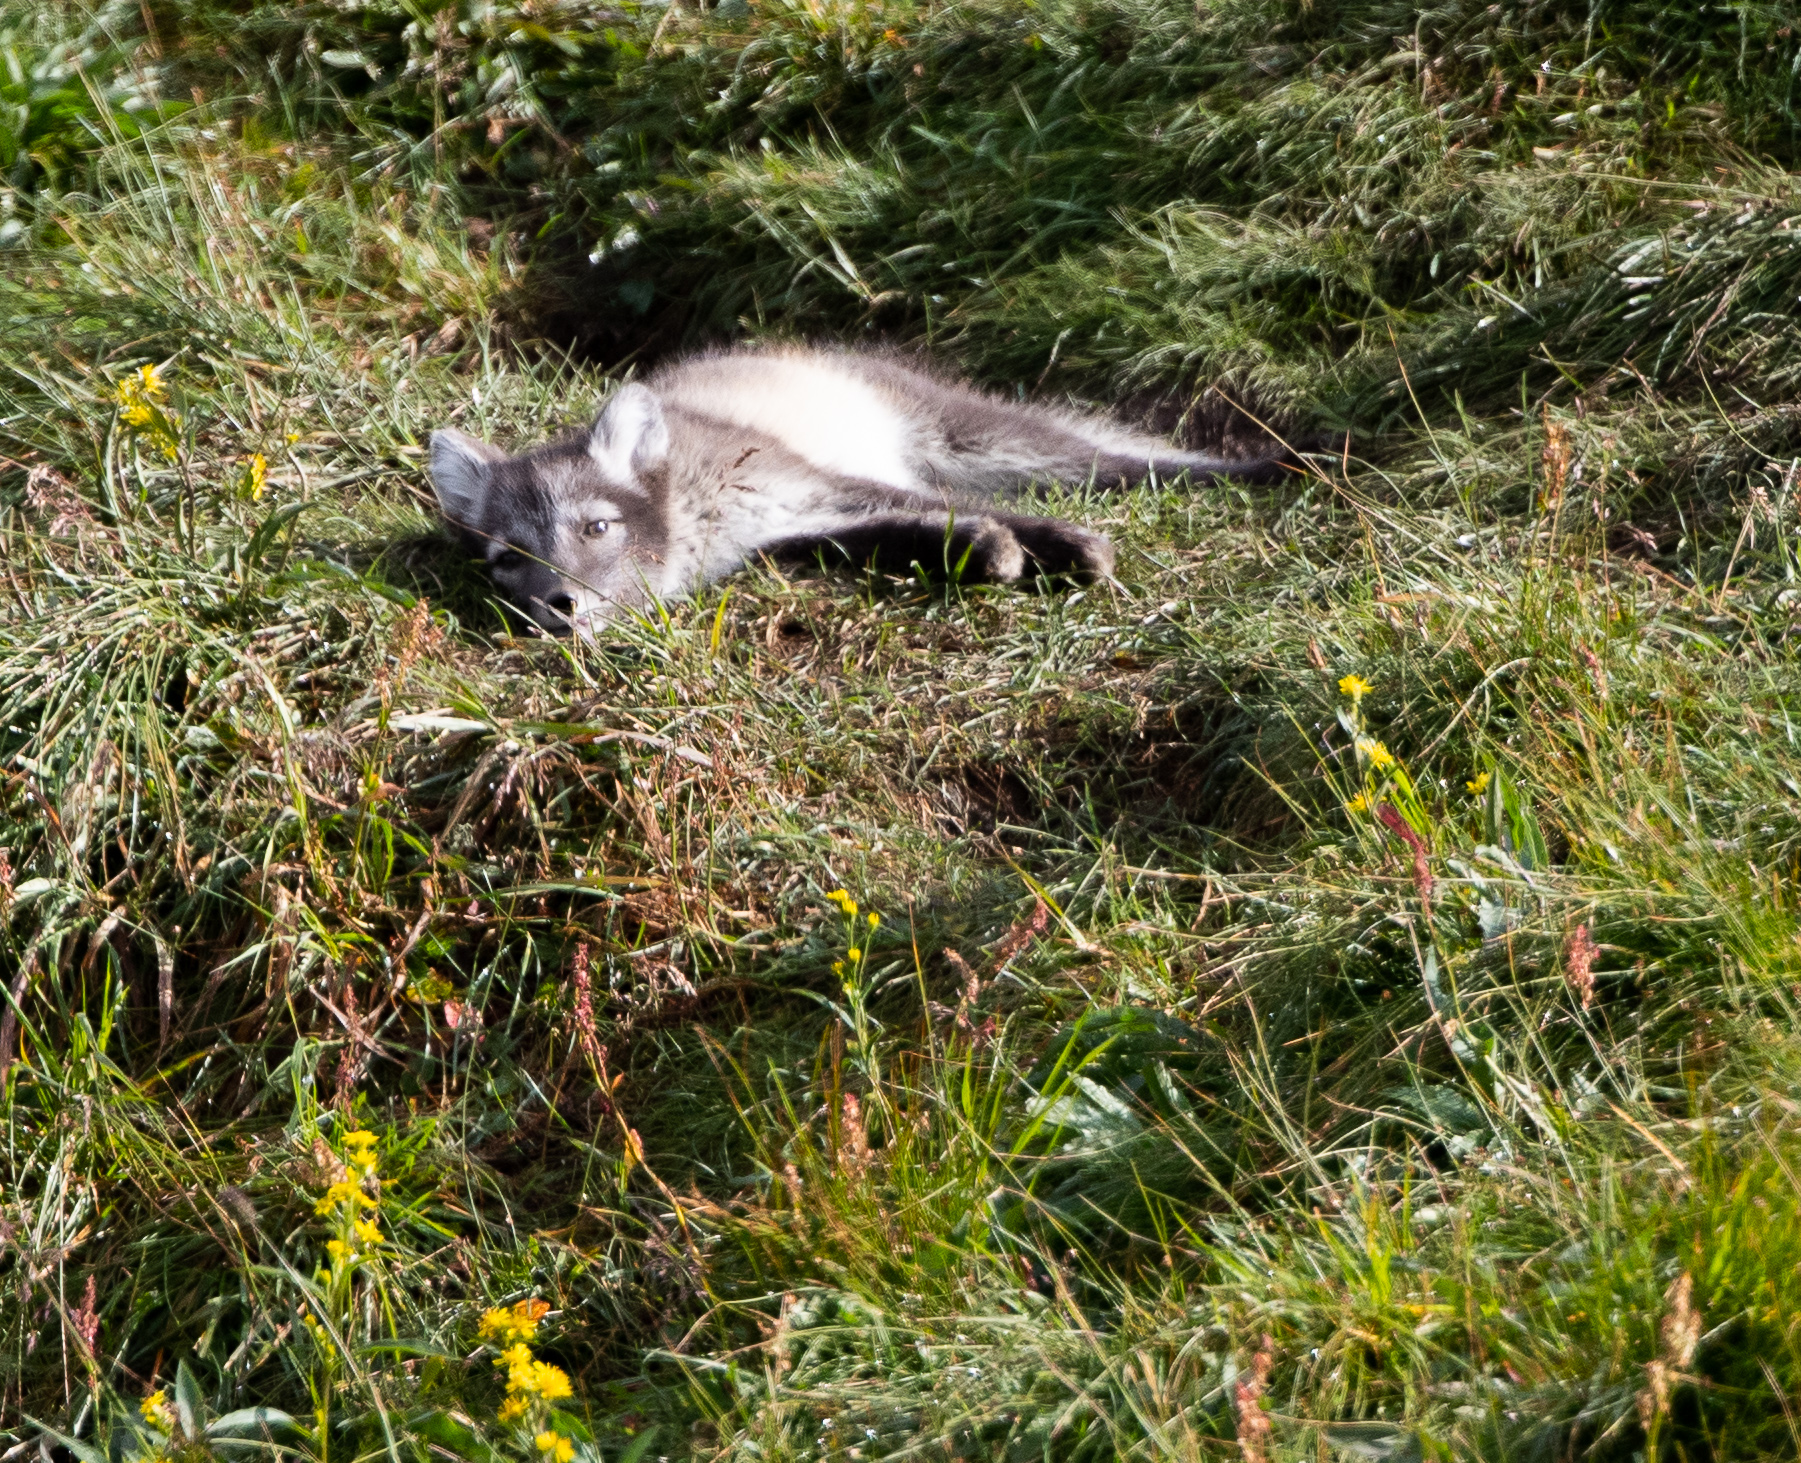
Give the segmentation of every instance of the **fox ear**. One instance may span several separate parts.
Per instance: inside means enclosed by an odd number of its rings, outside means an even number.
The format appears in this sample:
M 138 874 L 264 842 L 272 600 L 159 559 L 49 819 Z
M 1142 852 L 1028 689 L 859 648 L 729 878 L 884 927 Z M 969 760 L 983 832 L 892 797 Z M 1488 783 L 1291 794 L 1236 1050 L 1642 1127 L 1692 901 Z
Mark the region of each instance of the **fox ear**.
M 430 439 L 430 474 L 433 486 L 445 517 L 458 527 L 472 527 L 480 522 L 484 503 L 490 488 L 492 464 L 505 460 L 505 453 L 454 428 L 446 428 L 432 433 Z
M 641 472 L 654 469 L 662 463 L 669 449 L 669 433 L 660 402 L 648 388 L 634 382 L 619 387 L 597 418 L 589 443 L 589 455 L 611 476 L 628 481 Z

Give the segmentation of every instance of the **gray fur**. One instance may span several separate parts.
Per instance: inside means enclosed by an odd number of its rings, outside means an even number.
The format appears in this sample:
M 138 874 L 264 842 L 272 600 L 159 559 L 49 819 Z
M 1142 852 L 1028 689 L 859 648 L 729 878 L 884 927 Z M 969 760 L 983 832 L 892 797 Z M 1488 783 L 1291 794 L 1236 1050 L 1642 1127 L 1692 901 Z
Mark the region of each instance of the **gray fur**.
M 878 556 L 888 564 L 964 565 L 987 579 L 1016 581 L 1028 568 L 1103 576 L 1113 571 L 1113 548 L 1105 537 L 1061 520 L 1014 514 L 999 506 L 1036 482 L 1098 482 L 1109 486 L 1186 473 L 1268 478 L 1281 470 L 1271 458 L 1237 461 L 1181 451 L 1108 420 L 1002 400 L 881 357 L 798 349 L 760 349 L 690 357 L 613 393 L 590 432 L 513 457 L 451 428 L 431 438 L 431 477 L 445 516 L 486 560 L 501 592 L 549 631 L 590 631 L 623 608 L 680 597 L 764 554 L 808 553 L 829 547 L 859 562 Z

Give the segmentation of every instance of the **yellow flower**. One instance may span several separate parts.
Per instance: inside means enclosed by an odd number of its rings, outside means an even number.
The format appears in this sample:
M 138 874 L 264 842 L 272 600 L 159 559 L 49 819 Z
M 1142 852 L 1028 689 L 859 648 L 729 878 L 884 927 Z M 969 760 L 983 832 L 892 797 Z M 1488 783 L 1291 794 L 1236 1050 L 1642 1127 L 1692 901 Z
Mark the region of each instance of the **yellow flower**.
M 844 971 L 844 962 L 841 960 L 835 960 L 831 965 L 832 972 L 836 975 L 842 975 Z
M 351 1178 L 336 1181 L 315 1204 L 315 1214 L 322 1216 L 329 1216 L 341 1205 L 347 1204 L 372 1209 L 379 1209 L 379 1202 L 363 1191 L 358 1180 Z
M 327 1242 L 326 1247 L 328 1253 L 334 1260 L 342 1261 L 353 1257 L 355 1252 L 349 1244 L 339 1239 L 332 1239 Z
M 167 1429 L 172 1425 L 173 1417 L 167 1404 L 166 1390 L 158 1389 L 143 1399 L 140 1405 L 140 1414 L 145 1421 Z
M 378 1141 L 375 1135 L 366 1131 L 359 1130 L 343 1135 L 342 1142 L 346 1150 L 344 1155 L 346 1164 L 351 1170 L 372 1177 L 377 1171 L 377 1157 L 373 1147 Z
M 477 1335 L 496 1344 L 503 1342 L 526 1342 L 538 1327 L 538 1318 L 549 1310 L 548 1303 L 527 1299 L 505 1306 L 498 1306 L 481 1314 L 481 1326 L 477 1326 Z
M 367 1244 L 378 1244 L 382 1241 L 383 1237 L 377 1223 L 372 1220 L 358 1220 L 353 1223 L 353 1230 L 357 1238 Z
M 872 930 L 878 928 L 880 924 L 880 916 L 874 912 L 870 912 L 867 917 L 867 923 Z
M 245 483 L 247 492 L 252 501 L 259 501 L 265 489 L 267 465 L 264 456 L 260 452 L 252 454 L 246 473 Z
M 530 1367 L 532 1384 L 529 1390 L 547 1401 L 565 1400 L 574 1394 L 568 1375 L 560 1369 L 547 1363 L 534 1361 Z
M 847 950 L 847 956 L 850 961 L 855 962 L 860 960 L 862 956 L 862 952 L 860 948 L 853 946 Z
M 534 1335 L 537 1324 L 550 1308 L 547 1302 L 533 1298 L 526 1298 L 509 1307 L 491 1309 L 485 1312 L 479 1324 L 478 1333 L 482 1339 L 498 1343 L 517 1343 L 528 1361 L 530 1353 L 522 1345 Z
M 1339 681 L 1340 692 L 1351 699 L 1355 705 L 1373 689 L 1372 685 L 1359 676 L 1352 674 L 1344 677 Z
M 535 1435 L 534 1443 L 539 1452 L 553 1457 L 556 1463 L 570 1463 L 574 1453 L 573 1442 L 552 1430 Z
M 1381 741 L 1368 738 L 1357 738 L 1356 749 L 1368 758 L 1374 768 L 1385 769 L 1394 765 L 1395 758 Z
M 510 1396 L 501 1404 L 497 1414 L 500 1421 L 504 1423 L 514 1422 L 523 1417 L 528 1409 L 528 1404 L 523 1397 Z
M 138 368 L 136 387 L 144 396 L 154 398 L 164 394 L 165 387 L 160 366 L 147 364 Z
M 131 427 L 138 429 L 148 426 L 153 420 L 153 409 L 147 404 L 137 399 L 122 407 L 120 414 L 122 420 Z
M 1360 814 L 1368 810 L 1369 804 L 1367 796 L 1363 794 L 1359 794 L 1346 802 L 1346 810 L 1354 814 Z
M 825 896 L 828 901 L 836 904 L 847 917 L 854 917 L 857 913 L 859 907 L 857 903 L 844 889 L 840 888 L 830 892 Z
M 566 1373 L 553 1365 L 535 1360 L 524 1343 L 517 1343 L 503 1352 L 495 1366 L 504 1366 L 508 1374 L 507 1387 L 508 1393 L 523 1397 L 538 1396 L 550 1402 L 572 1396 L 572 1388 Z
M 290 432 L 286 434 L 285 441 L 290 445 L 300 441 L 300 434 L 297 432 Z
M 1466 783 L 1466 789 L 1471 795 L 1479 797 L 1486 792 L 1491 780 L 1491 772 L 1484 771 Z

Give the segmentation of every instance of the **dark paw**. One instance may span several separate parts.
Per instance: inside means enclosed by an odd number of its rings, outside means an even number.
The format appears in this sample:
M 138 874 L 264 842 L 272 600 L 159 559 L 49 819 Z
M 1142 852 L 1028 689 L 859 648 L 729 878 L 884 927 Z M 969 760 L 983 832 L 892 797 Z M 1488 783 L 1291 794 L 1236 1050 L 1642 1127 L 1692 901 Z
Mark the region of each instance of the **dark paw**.
M 1009 525 L 1026 554 L 1041 573 L 1068 574 L 1096 578 L 1112 577 L 1115 564 L 1115 549 L 1107 537 L 1067 522 L 1053 519 L 1013 520 Z
M 1018 580 L 1024 571 L 1026 551 L 1008 524 L 989 518 L 963 519 L 955 528 L 950 546 L 949 567 L 969 575 L 996 582 L 1012 582 Z

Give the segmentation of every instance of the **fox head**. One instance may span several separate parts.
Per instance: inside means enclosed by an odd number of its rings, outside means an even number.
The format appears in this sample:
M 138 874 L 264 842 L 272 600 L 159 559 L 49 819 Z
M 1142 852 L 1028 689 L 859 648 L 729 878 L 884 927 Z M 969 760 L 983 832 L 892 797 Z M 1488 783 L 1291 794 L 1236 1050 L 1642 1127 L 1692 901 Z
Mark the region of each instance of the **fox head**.
M 589 633 L 622 606 L 643 603 L 656 583 L 665 534 L 662 507 L 669 434 L 658 397 L 641 385 L 627 384 L 613 395 L 588 433 L 513 457 L 452 427 L 437 431 L 430 438 L 430 475 L 442 512 L 470 546 L 485 558 L 494 581 L 507 600 L 553 634 Z

